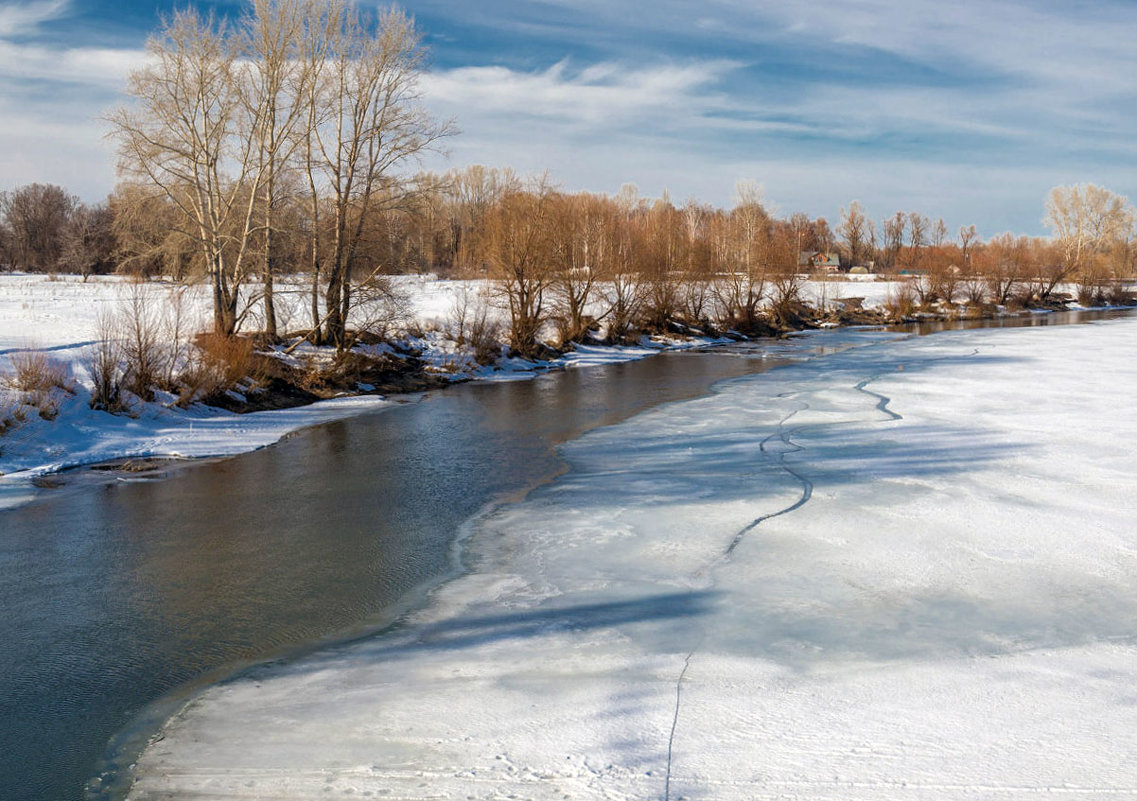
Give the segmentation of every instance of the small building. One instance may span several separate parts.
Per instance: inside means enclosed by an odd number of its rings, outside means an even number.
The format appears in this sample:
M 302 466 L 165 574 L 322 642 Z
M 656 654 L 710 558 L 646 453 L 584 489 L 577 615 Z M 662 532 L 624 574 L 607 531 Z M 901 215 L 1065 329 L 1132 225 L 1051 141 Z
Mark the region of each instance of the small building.
M 841 271 L 839 254 L 816 251 L 804 251 L 799 253 L 799 259 L 798 263 L 799 267 L 819 271 L 835 273 Z

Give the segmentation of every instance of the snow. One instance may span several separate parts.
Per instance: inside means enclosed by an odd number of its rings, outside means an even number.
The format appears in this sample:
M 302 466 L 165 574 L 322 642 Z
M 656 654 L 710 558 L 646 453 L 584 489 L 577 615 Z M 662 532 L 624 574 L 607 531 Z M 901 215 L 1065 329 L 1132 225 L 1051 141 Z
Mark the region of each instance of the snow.
M 300 428 L 348 415 L 382 408 L 384 400 L 374 397 L 320 403 L 303 409 L 242 415 L 201 407 L 179 410 L 171 402 L 136 403 L 134 418 L 89 410 L 91 382 L 85 362 L 90 347 L 99 339 L 100 319 L 129 302 L 130 293 L 136 289 L 157 309 L 179 293 L 184 299 L 185 318 L 182 329 L 187 335 L 207 328 L 210 323 L 208 288 L 160 281 L 135 284 L 121 277 L 96 277 L 84 282 L 77 276 L 47 276 L 0 273 L 0 452 L 0 509 L 21 505 L 43 494 L 34 484 L 39 477 L 74 467 L 129 458 L 189 458 L 227 456 L 263 447 Z M 708 339 L 657 338 L 635 347 L 582 347 L 549 364 L 503 357 L 496 366 L 480 366 L 445 334 L 453 309 L 462 297 L 472 304 L 489 291 L 486 281 L 440 281 L 431 276 L 399 276 L 391 280 L 409 300 L 411 327 L 426 329 L 423 335 L 406 341 L 422 351 L 424 361 L 453 379 L 522 380 L 548 369 L 583 367 L 642 358 L 668 348 L 688 348 L 711 343 Z M 20 352 L 42 352 L 62 367 L 76 392 L 52 392 L 60 412 L 56 420 L 41 420 L 35 409 L 21 407 L 20 399 L 4 386 L 3 375 L 12 373 L 11 357 Z M 301 327 L 306 314 L 306 277 L 291 282 L 281 279 L 276 295 L 282 326 Z M 289 357 L 294 364 L 303 358 L 326 360 L 327 354 L 304 344 Z M 27 421 L 4 432 L 4 421 L 19 413 Z M 856 284 L 856 291 L 872 286 L 883 299 L 887 284 Z M 833 282 L 826 282 L 817 294 L 832 297 Z M 504 310 L 490 307 L 491 314 L 504 319 Z M 391 352 L 390 347 L 370 347 L 370 351 Z M 243 394 L 233 392 L 230 397 L 241 401 Z
M 1137 456 L 1134 452 L 1137 318 L 1090 325 L 950 332 L 848 350 L 720 385 L 711 397 L 667 405 L 561 446 L 570 469 L 552 483 L 470 522 L 459 545 L 468 572 L 436 591 L 429 604 L 384 635 L 257 671 L 204 691 L 175 718 L 139 761 L 133 798 L 657 799 L 902 799 L 1135 797 L 1137 787 L 1137 643 L 1131 622 L 1137 618 Z
M 73 276 L 52 280 L 39 276 L 0 274 L 0 373 L 10 372 L 12 355 L 29 351 L 46 353 L 69 377 L 75 392 L 52 391 L 60 410 L 55 420 L 42 420 L 32 409 L 23 411 L 27 421 L 5 432 L 0 440 L 0 509 L 21 505 L 43 494 L 34 483 L 39 477 L 73 467 L 123 459 L 156 458 L 192 458 L 229 456 L 267 446 L 303 427 L 383 408 L 388 403 L 378 396 L 339 398 L 300 408 L 240 415 L 200 405 L 182 409 L 160 402 L 135 404 L 134 416 L 116 415 L 89 409 L 90 382 L 84 362 L 87 348 L 98 339 L 99 317 L 121 304 L 131 288 L 127 282 L 113 278 L 82 282 Z M 191 288 L 189 330 L 200 330 L 208 323 L 202 289 Z M 153 282 L 137 285 L 154 300 L 178 291 L 177 285 Z M 5 400 L 13 396 L 0 382 L 0 419 L 5 415 Z

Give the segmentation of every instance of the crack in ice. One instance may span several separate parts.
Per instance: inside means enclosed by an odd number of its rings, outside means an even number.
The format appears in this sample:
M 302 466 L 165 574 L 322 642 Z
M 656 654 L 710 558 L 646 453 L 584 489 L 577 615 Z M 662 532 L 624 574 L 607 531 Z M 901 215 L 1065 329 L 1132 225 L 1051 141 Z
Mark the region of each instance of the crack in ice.
M 793 417 L 811 408 L 808 402 L 802 401 L 801 406 L 782 418 L 774 431 L 760 442 L 759 449 L 763 456 L 769 458 L 768 444 L 777 438 L 788 448 L 777 453 L 775 464 L 803 485 L 801 496 L 792 504 L 780 510 L 758 517 L 738 531 L 725 551 L 715 562 L 720 563 L 728 561 L 745 537 L 765 521 L 794 512 L 810 501 L 814 487 L 814 482 L 785 463 L 786 454 L 802 452 L 804 448 L 793 441 L 792 437 L 807 426 L 801 426 L 787 430 L 786 425 Z M 682 685 L 694 657 L 705 639 L 705 634 L 686 656 L 683 668 L 676 682 L 674 713 L 668 741 L 664 801 L 670 801 L 670 786 L 672 774 L 673 749 L 680 713 Z M 855 390 L 876 399 L 876 410 L 888 416 L 890 421 L 904 420 L 903 416 L 888 407 L 892 399 L 888 396 L 866 389 L 869 384 L 883 377 L 887 373 L 877 373 L 853 385 Z M 793 393 L 781 393 L 778 398 L 789 398 Z M 979 355 L 979 350 L 975 349 L 969 356 Z M 714 563 L 705 569 L 713 569 Z
M 799 452 L 804 449 L 792 441 L 792 436 L 805 427 L 786 430 L 785 426 L 796 415 L 809 409 L 810 405 L 803 401 L 801 406 L 785 416 L 778 422 L 776 430 L 759 442 L 759 451 L 764 457 L 769 458 L 768 444 L 775 439 L 780 440 L 788 449 L 777 453 L 776 465 L 802 484 L 802 494 L 796 502 L 778 511 L 758 517 L 738 532 L 728 547 L 716 561 L 720 564 L 729 560 L 737 547 L 748 533 L 765 521 L 790 513 L 802 507 L 811 499 L 814 485 L 809 479 L 786 464 L 785 459 L 786 454 Z M 683 668 L 676 682 L 674 714 L 668 741 L 664 801 L 670 801 L 670 787 L 672 771 L 674 741 L 679 719 L 681 703 L 682 684 L 691 664 L 692 659 L 702 645 L 704 637 L 686 655 Z M 786 398 L 794 393 L 782 393 L 779 398 Z M 706 569 L 713 569 L 714 563 Z

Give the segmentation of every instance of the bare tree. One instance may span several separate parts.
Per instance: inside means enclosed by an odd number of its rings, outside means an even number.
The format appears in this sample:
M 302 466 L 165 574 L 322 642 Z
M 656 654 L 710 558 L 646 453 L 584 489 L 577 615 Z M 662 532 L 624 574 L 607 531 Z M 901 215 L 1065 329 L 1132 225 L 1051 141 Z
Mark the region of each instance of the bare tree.
M 118 146 L 120 172 L 150 182 L 179 211 L 177 229 L 197 243 L 211 280 L 215 334 L 229 337 L 237 328 L 240 287 L 246 276 L 255 200 L 259 193 L 257 147 L 251 136 L 241 136 L 243 106 L 235 73 L 237 52 L 224 26 L 189 9 L 176 13 L 147 45 L 149 60 L 129 75 L 127 90 L 135 105 L 117 109 L 109 119 Z
M 551 191 L 543 185 L 531 192 L 516 192 L 506 195 L 484 218 L 477 249 L 509 312 L 509 336 L 511 349 L 523 356 L 532 358 L 539 352 L 539 334 L 548 314 L 546 294 L 552 285 L 554 274 L 550 266 L 552 248 L 550 234 Z
M 116 272 L 142 276 L 164 274 L 183 282 L 197 279 L 205 275 L 205 266 L 198 241 L 182 232 L 179 226 L 183 219 L 181 210 L 152 185 L 122 181 L 108 199 L 108 205 L 113 218 L 112 225 L 115 242 Z
M 962 258 L 965 264 L 968 262 L 971 248 L 977 238 L 977 227 L 973 224 L 968 226 L 960 226 L 958 233 Z
M 837 230 L 844 242 L 850 265 L 857 266 L 864 261 L 871 235 L 872 222 L 865 213 L 860 203 L 854 200 L 847 209 L 840 209 L 841 221 Z
M 259 215 L 261 242 L 260 270 L 266 335 L 275 340 L 277 333 L 274 281 L 279 258 L 277 211 L 284 199 L 281 195 L 282 176 L 301 141 L 301 127 L 307 120 L 307 87 L 314 78 L 311 61 L 300 57 L 306 26 L 320 17 L 316 0 L 253 0 L 253 11 L 241 20 L 240 45 L 244 58 L 239 67 L 240 87 L 249 136 L 255 144 L 253 155 L 260 180 Z
M 756 191 L 745 191 L 741 185 L 736 192 L 735 208 L 711 230 L 715 242 L 713 250 L 720 274 L 717 283 L 720 310 L 727 324 L 739 329 L 744 333 L 755 333 L 762 327 L 759 322 L 759 311 L 765 295 L 767 280 L 767 265 L 771 240 L 771 220 L 761 202 L 761 195 Z
M 1007 305 L 1015 296 L 1021 282 L 1028 276 L 1031 248 L 1029 241 L 1026 237 L 1016 237 L 1008 232 L 991 238 L 980 254 L 976 254 L 980 267 L 985 275 L 988 292 L 991 301 L 999 305 Z
M 948 242 L 948 230 L 946 224 L 940 217 L 932 227 L 931 238 L 931 246 L 938 248 L 943 247 Z
M 1040 282 L 1041 296 L 1047 298 L 1059 284 L 1098 262 L 1098 256 L 1120 243 L 1127 243 L 1133 233 L 1135 217 L 1134 208 L 1125 197 L 1093 184 L 1070 186 L 1058 186 L 1051 189 L 1045 201 L 1046 213 L 1043 220 L 1053 231 L 1055 241 L 1061 250 L 1062 265 L 1050 265 L 1044 280 Z
M 929 236 L 930 222 L 927 217 L 916 212 L 910 212 L 907 219 L 908 233 L 909 238 L 907 257 L 908 266 L 919 270 L 925 250 L 929 243 Z
M 116 245 L 113 228 L 113 214 L 109 206 L 105 204 L 90 206 L 80 203 L 74 210 L 62 234 L 60 266 L 67 271 L 78 273 L 86 280 L 91 274 L 110 272 L 113 268 Z
M 318 78 L 310 83 L 305 148 L 306 166 L 312 198 L 314 260 L 324 275 L 323 339 L 342 349 L 346 346 L 346 327 L 352 303 L 353 275 L 367 217 L 375 210 L 405 205 L 413 190 L 395 171 L 451 132 L 451 126 L 434 122 L 421 104 L 417 80 L 423 69 L 425 54 L 411 19 L 394 8 L 368 20 L 344 0 L 328 0 L 320 24 L 309 26 L 309 38 L 303 50 Z M 319 255 L 321 195 L 326 193 L 331 237 L 324 256 Z
M 681 213 L 673 206 L 666 194 L 655 202 L 647 213 L 637 218 L 643 245 L 639 250 L 641 279 L 644 292 L 641 308 L 646 324 L 658 331 L 663 331 L 676 316 L 681 306 L 681 271 L 685 261 L 683 251 L 686 240 Z
M 610 224 L 611 210 L 606 199 L 590 195 L 562 196 L 555 196 L 553 201 L 551 255 L 554 273 L 552 286 L 562 344 L 582 340 L 594 322 L 587 312 L 595 296 L 599 276 L 604 272 L 609 254 L 604 230 Z
M 79 204 L 78 198 L 70 195 L 60 186 L 34 183 L 0 194 L 0 222 L 4 229 L 4 241 L 10 266 L 26 271 L 41 272 L 55 270 L 63 251 L 63 238 L 72 215 Z
M 907 219 L 903 212 L 898 211 L 890 218 L 884 219 L 881 226 L 883 237 L 883 260 L 887 269 L 895 271 L 903 245 L 904 235 L 907 225 Z
M 615 213 L 606 219 L 603 228 L 603 240 L 607 257 L 603 263 L 601 293 L 606 301 L 607 341 L 611 343 L 625 342 L 633 338 L 635 322 L 640 315 L 644 303 L 645 287 L 637 263 L 637 231 L 633 221 L 640 210 L 639 201 L 635 198 L 634 191 L 622 191 L 615 201 Z
M 689 323 L 709 329 L 714 323 L 710 320 L 714 290 L 708 235 L 711 220 L 715 215 L 714 209 L 690 198 L 680 210 L 685 238 L 683 253 L 681 304 L 682 313 Z

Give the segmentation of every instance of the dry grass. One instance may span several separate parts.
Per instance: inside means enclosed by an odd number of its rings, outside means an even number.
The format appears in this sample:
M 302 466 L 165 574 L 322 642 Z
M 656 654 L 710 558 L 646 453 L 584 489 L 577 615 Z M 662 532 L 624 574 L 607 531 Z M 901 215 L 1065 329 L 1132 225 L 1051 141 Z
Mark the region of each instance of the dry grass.
M 891 317 L 896 320 L 902 320 L 914 313 L 918 304 L 918 299 L 916 289 L 909 280 L 895 285 L 889 289 L 888 294 L 884 302 L 884 307 Z
M 27 420 L 27 408 L 15 393 L 0 386 L 0 438 Z M 0 453 L 4 450 L 0 446 Z
M 262 358 L 255 353 L 256 345 L 253 339 L 239 336 L 227 337 L 211 333 L 202 333 L 195 338 L 196 349 L 190 354 L 189 365 L 177 378 L 180 385 L 177 405 L 184 406 L 211 398 L 241 385 L 245 387 L 263 385 L 269 378 Z
M 68 367 L 43 351 L 30 348 L 10 354 L 12 372 L 5 375 L 2 380 L 6 387 L 4 397 L 0 399 L 0 433 L 24 422 L 30 410 L 34 410 L 44 420 L 54 420 L 59 414 L 61 393 L 74 394 L 75 387 Z
M 40 350 L 28 349 L 11 353 L 10 358 L 14 372 L 9 378 L 10 386 L 17 391 L 33 393 L 38 392 L 49 392 L 56 387 L 67 392 L 73 392 L 73 382 L 66 366 Z

